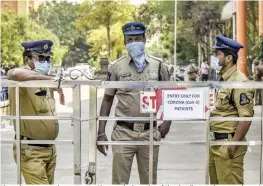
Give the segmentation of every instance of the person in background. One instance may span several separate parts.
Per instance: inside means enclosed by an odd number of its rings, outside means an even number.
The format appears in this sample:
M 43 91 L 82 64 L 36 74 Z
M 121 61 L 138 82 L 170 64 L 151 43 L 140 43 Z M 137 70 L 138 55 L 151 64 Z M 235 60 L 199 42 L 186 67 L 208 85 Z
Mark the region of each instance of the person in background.
M 208 81 L 209 72 L 210 66 L 209 68 L 208 61 L 206 60 L 204 60 L 201 65 L 200 71 L 202 72 L 200 72 L 201 76 L 201 81 Z
M 190 60 L 191 63 L 187 66 L 185 73 L 185 77 L 184 80 L 187 81 L 197 81 L 198 75 L 198 70 L 199 72 L 198 68 L 195 63 L 196 63 L 195 60 Z

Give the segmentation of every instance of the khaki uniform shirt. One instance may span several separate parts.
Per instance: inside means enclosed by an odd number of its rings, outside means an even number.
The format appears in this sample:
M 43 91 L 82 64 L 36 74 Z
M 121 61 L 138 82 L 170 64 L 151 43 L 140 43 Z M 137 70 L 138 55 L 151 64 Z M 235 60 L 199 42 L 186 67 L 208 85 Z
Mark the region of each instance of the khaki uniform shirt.
M 19 106 L 20 116 L 56 116 L 55 103 L 54 99 L 50 97 L 50 90 L 47 88 L 41 88 L 47 91 L 47 96 L 38 96 L 34 94 L 40 88 L 31 88 L 23 87 L 19 89 Z M 58 120 L 20 120 L 20 135 L 36 140 L 53 140 L 57 137 L 59 129 Z M 16 115 L 16 105 L 15 88 L 9 88 L 10 110 L 11 115 Z M 7 76 L 9 80 L 13 80 L 12 79 L 10 72 Z M 14 126 L 16 126 L 15 123 L 14 121 Z
M 138 73 L 134 64 L 130 56 L 125 56 L 113 63 L 109 69 L 110 76 L 107 80 L 114 81 L 159 81 L 158 74 L 159 66 L 161 62 L 160 71 L 161 81 L 169 81 L 169 76 L 167 67 L 158 59 L 154 57 L 149 55 L 145 55 L 146 65 L 142 73 Z M 117 95 L 118 101 L 115 111 L 115 115 L 118 117 L 149 117 L 149 114 L 140 112 L 140 91 L 144 91 L 142 89 L 126 88 L 120 88 L 116 89 L 106 89 L 105 94 L 112 96 Z M 145 121 L 141 121 L 141 123 L 145 123 Z
M 253 89 L 226 89 L 222 88 L 217 91 L 216 95 L 215 110 L 211 112 L 211 117 L 253 117 L 254 113 L 254 108 L 253 110 L 254 103 L 253 99 L 254 95 Z M 231 133 L 235 132 L 238 121 L 210 121 L 210 129 L 212 132 L 223 133 Z M 221 78 L 221 80 L 226 81 L 248 81 L 248 78 L 244 74 L 237 70 L 237 66 L 235 65 L 226 72 Z M 230 96 L 232 91 L 232 97 Z

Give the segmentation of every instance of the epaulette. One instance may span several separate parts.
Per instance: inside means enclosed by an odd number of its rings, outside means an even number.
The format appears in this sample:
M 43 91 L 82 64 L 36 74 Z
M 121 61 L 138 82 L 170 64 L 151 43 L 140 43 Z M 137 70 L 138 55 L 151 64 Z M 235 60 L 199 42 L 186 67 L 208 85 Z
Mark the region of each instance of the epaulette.
M 158 58 L 154 56 L 147 54 L 148 56 L 149 57 L 161 62 L 163 62 L 161 58 Z
M 122 57 L 110 63 L 109 64 L 109 68 L 113 66 L 119 61 L 125 58 L 127 56 L 122 56 Z
M 241 71 L 237 70 L 236 78 L 238 78 L 235 80 L 239 81 L 237 80 L 241 81 L 244 81 L 249 80 L 247 76 L 243 73 Z

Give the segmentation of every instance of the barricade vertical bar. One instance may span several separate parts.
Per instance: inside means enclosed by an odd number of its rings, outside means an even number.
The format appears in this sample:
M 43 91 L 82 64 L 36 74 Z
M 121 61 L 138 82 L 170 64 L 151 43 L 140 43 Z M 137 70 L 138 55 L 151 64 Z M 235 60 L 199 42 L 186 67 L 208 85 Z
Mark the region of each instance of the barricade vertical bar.
M 153 142 L 154 144 L 153 137 L 153 113 L 150 113 L 150 146 L 149 150 L 150 148 L 149 161 L 149 184 L 153 184 Z
M 21 176 L 21 155 L 20 138 L 20 123 L 19 118 L 20 114 L 19 109 L 20 111 L 19 106 L 19 87 L 17 87 L 15 88 L 16 106 L 16 150 L 17 166 L 17 184 L 21 184 L 22 183 Z
M 74 184 L 81 184 L 81 121 L 79 120 L 75 120 L 73 121 L 73 125 L 74 137 L 73 135 L 74 143 Z M 73 89 L 73 116 L 78 117 L 76 118 L 81 118 L 81 94 L 80 89 L 81 91 L 81 87 L 80 85 L 76 85 Z
M 97 145 L 97 119 L 91 119 L 89 122 L 89 150 L 89 170 L 93 177 L 93 183 L 91 184 L 96 184 L 96 169 L 97 163 L 96 165 Z M 96 118 L 97 114 L 97 87 L 91 86 L 89 86 L 89 118 Z
M 260 162 L 261 160 L 260 169 L 260 184 L 262 184 L 263 180 L 263 170 L 262 172 L 263 164 L 263 89 L 261 89 L 261 153 Z
M 205 184 L 209 184 L 209 156 L 210 140 L 209 136 L 210 132 L 210 88 L 205 88 L 205 95 L 208 95 L 204 97 L 206 98 L 205 101 L 205 105 L 207 108 L 208 109 L 205 116 L 206 116 L 206 137 L 205 135 L 206 139 L 206 155 L 205 172 Z

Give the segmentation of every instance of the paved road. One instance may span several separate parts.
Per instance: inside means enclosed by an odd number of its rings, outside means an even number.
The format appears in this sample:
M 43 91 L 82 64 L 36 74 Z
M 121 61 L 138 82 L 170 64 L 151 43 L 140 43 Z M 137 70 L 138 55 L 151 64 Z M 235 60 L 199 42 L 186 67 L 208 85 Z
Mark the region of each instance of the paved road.
M 158 172 L 158 184 L 204 184 L 205 182 L 204 176 L 205 172 L 204 168 L 205 156 L 205 147 L 202 145 L 192 145 L 178 146 L 164 145 L 160 149 Z M 73 145 L 57 145 L 58 157 L 55 178 L 55 184 L 73 184 Z M 170 141 L 205 141 L 205 127 L 204 123 L 193 124 L 193 123 L 182 122 L 181 124 L 173 123 L 169 134 L 165 140 Z M 1 144 L 1 184 L 16 184 L 16 165 L 12 157 L 12 144 Z M 245 184 L 259 184 L 260 168 L 260 146 L 252 147 L 252 151 L 247 153 L 245 160 Z M 111 183 L 111 164 L 112 160 L 111 147 L 107 157 L 105 157 L 98 152 L 97 180 L 97 184 L 107 184 Z M 83 175 L 87 169 L 88 159 L 88 130 L 87 123 L 83 123 L 82 128 L 82 159 Z M 73 128 L 71 125 L 70 121 L 60 121 L 60 133 L 58 139 L 59 140 L 73 139 Z M 72 113 L 72 95 L 70 90 L 66 90 L 65 92 L 67 100 L 66 106 L 62 106 L 57 103 L 58 115 L 68 115 Z M 247 138 L 250 140 L 260 141 L 260 130 L 261 132 L 260 122 L 253 122 Z M 83 118 L 88 117 L 89 108 L 88 107 L 88 102 L 89 96 L 87 88 L 83 87 L 82 92 L 82 114 Z M 139 182 L 136 161 L 135 158 L 130 179 L 130 184 L 139 184 Z M 14 133 L 10 127 L 6 129 L 1 129 L 1 139 L 13 139 Z M 107 134 L 109 138 L 112 129 L 113 122 L 109 122 L 107 126 Z M 103 94 L 103 90 L 98 91 L 98 105 L 101 105 L 101 99 Z M 261 111 L 259 106 L 255 106 L 256 116 L 260 116 Z

